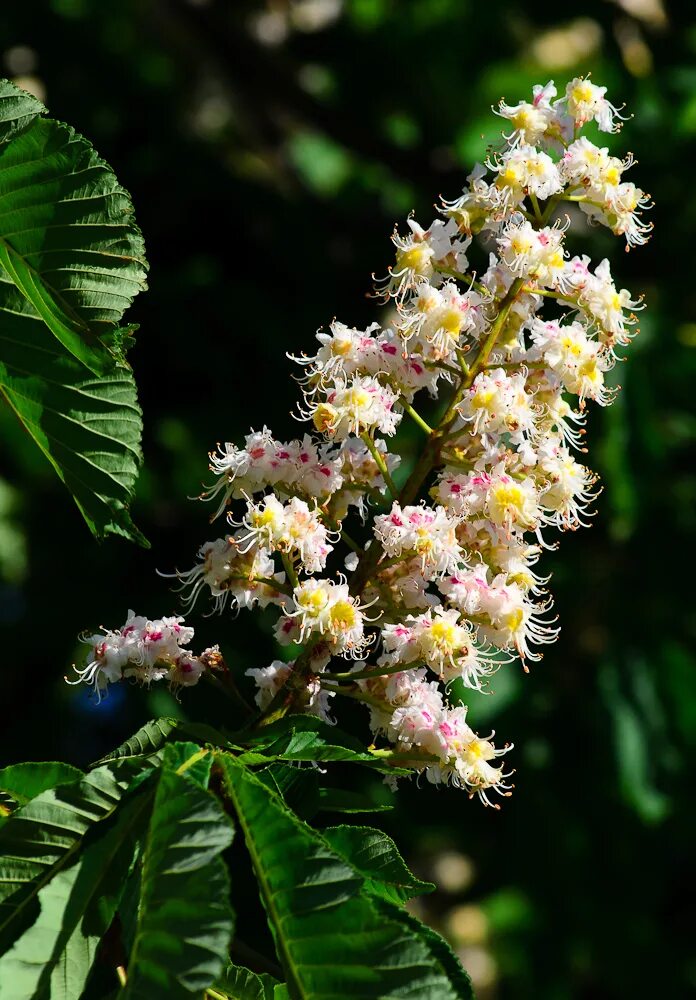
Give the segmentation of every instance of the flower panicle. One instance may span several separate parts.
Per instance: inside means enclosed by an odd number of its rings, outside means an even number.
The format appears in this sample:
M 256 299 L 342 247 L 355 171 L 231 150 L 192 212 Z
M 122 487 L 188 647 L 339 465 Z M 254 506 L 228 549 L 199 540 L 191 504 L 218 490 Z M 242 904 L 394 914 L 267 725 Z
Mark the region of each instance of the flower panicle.
M 586 464 L 585 418 L 590 405 L 610 406 L 618 393 L 613 370 L 635 337 L 642 298 L 616 285 L 609 261 L 570 253 L 566 243 L 589 223 L 605 227 L 633 249 L 650 236 L 649 195 L 625 177 L 636 161 L 592 141 L 586 130 L 616 134 L 626 118 L 589 77 L 575 77 L 559 92 L 552 80 L 513 105 L 501 100 L 494 112 L 505 122 L 500 142 L 469 175 L 461 195 L 440 202 L 437 217 L 427 226 L 410 217 L 393 233 L 394 261 L 374 287 L 387 319 L 360 329 L 335 320 L 316 334 L 316 347 L 296 353 L 301 394 L 294 416 L 309 427 L 295 440 L 278 440 L 267 426 L 249 433 L 241 446 L 226 441 L 208 456 L 214 480 L 203 495 L 218 518 L 224 513 L 232 533 L 201 545 L 194 567 L 176 575 L 189 609 L 206 592 L 215 611 L 266 608 L 276 614 L 275 639 L 288 656 L 246 671 L 255 684 L 260 723 L 285 711 L 308 712 L 333 723 L 341 695 L 364 702 L 376 751 L 436 784 L 453 784 L 490 806 L 511 793 L 510 773 L 500 759 L 511 749 L 471 730 L 467 708 L 447 695 L 453 688 L 490 692 L 491 676 L 517 662 L 527 671 L 558 636 L 546 574 L 536 568 L 543 551 L 556 549 L 551 533 L 589 526 L 598 492 L 597 477 Z M 196 656 L 187 649 L 194 632 L 178 618 L 151 621 L 131 615 L 123 629 L 89 637 L 90 654 L 76 676 L 101 694 L 109 683 L 128 678 L 189 686 L 220 662 L 217 647 Z M 423 397 L 443 400 L 434 427 L 417 411 Z M 403 472 L 398 444 L 403 439 L 422 450 Z

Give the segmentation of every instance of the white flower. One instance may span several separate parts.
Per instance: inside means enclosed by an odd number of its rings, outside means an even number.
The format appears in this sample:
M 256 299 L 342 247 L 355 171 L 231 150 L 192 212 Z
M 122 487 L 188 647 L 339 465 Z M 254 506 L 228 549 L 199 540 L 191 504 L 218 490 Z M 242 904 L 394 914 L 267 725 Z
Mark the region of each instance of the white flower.
M 579 303 L 599 328 L 600 339 L 610 347 L 616 344 L 627 345 L 634 334 L 627 328 L 636 323 L 636 316 L 626 316 L 623 310 L 642 308 L 640 300 L 633 300 L 629 292 L 625 289 L 618 291 L 612 279 L 609 261 L 604 258 L 596 268 L 593 275 L 588 269 L 579 291 Z
M 271 603 L 281 603 L 285 573 L 276 573 L 272 558 L 266 549 L 256 546 L 240 546 L 239 537 L 246 538 L 243 528 L 234 538 L 229 536 L 204 543 L 200 548 L 197 555 L 199 561 L 191 570 L 169 574 L 177 577 L 182 583 L 181 589 L 188 592 L 184 602 L 190 611 L 203 588 L 207 586 L 214 600 L 215 610 L 220 612 L 229 600 L 234 608 L 252 608 L 257 604 L 262 608 Z M 279 585 L 279 589 L 264 581 L 273 578 Z
M 414 336 L 425 343 L 425 354 L 435 360 L 447 358 L 458 344 L 462 335 L 466 333 L 474 333 L 478 338 L 487 325 L 486 307 L 490 300 L 485 298 L 478 292 L 470 289 L 462 293 L 454 282 L 448 280 L 438 288 L 425 281 L 420 281 L 416 285 L 412 296 L 401 310 L 401 315 L 397 327 L 403 339 L 407 341 Z M 428 351 L 429 346 L 435 351 Z
M 268 667 L 247 669 L 246 675 L 252 677 L 256 684 L 257 688 L 255 699 L 257 705 L 261 711 L 266 709 L 288 678 L 294 666 L 294 661 L 287 663 L 280 660 L 274 660 Z M 315 715 L 327 722 L 333 722 L 329 713 L 329 700 L 335 695 L 322 688 L 318 679 L 312 678 L 306 688 L 307 698 L 304 708 L 310 714 Z
M 244 528 L 237 534 L 241 552 L 249 551 L 253 546 L 288 554 L 299 559 L 306 572 L 311 573 L 318 572 L 325 567 L 328 554 L 334 549 L 330 542 L 335 536 L 324 526 L 317 508 L 311 509 L 305 501 L 295 497 L 283 504 L 274 493 L 269 493 L 258 504 L 247 500 L 247 512 L 241 523 Z M 239 525 L 230 518 L 231 523 Z
M 551 80 L 545 87 L 535 84 L 532 102 L 522 101 L 515 105 L 508 105 L 501 99 L 496 113 L 510 121 L 514 130 L 508 138 L 513 144 L 524 143 L 535 145 L 539 143 L 556 121 L 556 113 L 551 102 L 558 92 Z
M 252 431 L 245 440 L 244 449 L 228 442 L 218 446 L 217 452 L 210 454 L 210 468 L 218 477 L 217 483 L 204 494 L 204 499 L 210 500 L 222 495 L 214 517 L 219 515 L 231 499 L 238 499 L 280 484 L 286 488 L 291 487 L 312 496 L 329 496 L 341 486 L 340 465 L 324 450 L 321 454 L 308 435 L 288 443 L 276 441 L 268 427 L 259 432 Z
M 584 136 L 571 143 L 564 152 L 559 165 L 561 176 L 564 182 L 573 185 L 583 185 L 589 188 L 602 189 L 607 185 L 615 185 L 620 183 L 622 172 L 632 166 L 633 158 L 629 155 L 625 161 L 610 155 L 607 147 L 598 147 Z
M 577 462 L 560 440 L 551 438 L 544 443 L 539 455 L 539 471 L 543 473 L 544 481 L 541 487 L 540 504 L 551 516 L 551 521 L 560 528 L 570 528 L 587 527 L 588 523 L 582 518 L 590 516 L 587 506 L 597 497 L 597 491 L 593 492 L 597 477 L 584 466 Z
M 195 684 L 205 669 L 206 661 L 184 648 L 194 637 L 194 629 L 184 625 L 184 619 L 178 616 L 150 620 L 129 611 L 127 621 L 120 630 L 106 630 L 83 639 L 91 648 L 87 664 L 81 669 L 74 668 L 78 678 L 67 683 L 75 684 L 83 682 L 93 686 L 100 700 L 107 685 L 130 677 L 143 684 L 165 679 L 174 687 Z
M 557 166 L 548 154 L 526 143 L 521 143 L 503 154 L 494 168 L 498 174 L 497 184 L 512 198 L 514 204 L 522 201 L 528 192 L 544 200 L 561 191 L 563 183 Z
M 477 471 L 461 476 L 444 476 L 436 488 L 438 497 L 461 516 L 472 518 L 487 517 L 495 528 L 509 533 L 514 530 L 535 530 L 545 521 L 538 502 L 537 488 L 533 479 L 527 475 L 518 474 L 514 477 L 505 471 L 504 465 L 499 464 L 491 472 Z
M 395 558 L 418 556 L 423 575 L 431 579 L 455 569 L 465 560 L 456 538 L 457 517 L 452 517 L 442 507 L 432 508 L 423 505 L 402 507 L 395 501 L 389 514 L 376 516 L 374 531 L 388 557 Z
M 286 608 L 286 619 L 295 620 L 299 641 L 305 644 L 313 634 L 321 634 L 332 652 L 357 657 L 361 656 L 372 641 L 364 632 L 365 617 L 364 612 L 367 606 L 351 595 L 345 582 L 337 584 L 330 580 L 305 580 L 293 590 L 292 601 Z
M 621 126 L 613 121 L 615 117 L 622 120 L 618 110 L 605 98 L 607 88 L 594 85 L 588 78 L 576 77 L 567 84 L 565 92 L 566 105 L 568 113 L 573 120 L 576 128 L 580 127 L 593 120 L 597 122 L 600 131 L 617 132 Z
M 488 183 L 485 179 L 487 168 L 481 164 L 477 164 L 467 179 L 469 186 L 458 198 L 451 200 L 443 200 L 442 212 L 456 223 L 460 230 L 470 235 L 487 229 L 496 230 L 509 212 L 510 208 L 509 200 L 497 185 Z
M 498 239 L 498 246 L 501 259 L 514 275 L 532 279 L 540 286 L 555 286 L 564 273 L 563 229 L 556 226 L 537 229 L 528 221 L 514 217 Z
M 300 413 L 303 418 L 312 420 L 316 429 L 337 441 L 343 440 L 351 435 L 359 435 L 366 431 L 378 431 L 383 434 L 393 435 L 403 415 L 394 409 L 400 394 L 374 376 L 353 375 L 350 379 L 336 380 L 333 385 L 325 387 L 325 399 L 319 401 L 306 394 L 306 409 Z
M 383 295 L 399 298 L 413 288 L 415 282 L 421 278 L 431 279 L 435 272 L 435 264 L 451 258 L 451 265 L 460 270 L 466 270 L 468 264 L 465 253 L 470 240 L 461 238 L 458 228 L 454 220 L 443 221 L 436 219 L 426 231 L 412 217 L 406 221 L 411 232 L 405 238 L 395 231 L 391 239 L 397 249 L 395 265 L 390 269 L 388 278 L 381 283 L 380 289 Z
M 380 665 L 410 664 L 419 661 L 424 663 L 442 679 L 448 681 L 458 677 L 462 679 L 467 686 L 480 689 L 481 679 L 495 669 L 494 663 L 480 650 L 476 648 L 472 628 L 460 615 L 458 610 L 438 607 L 418 616 L 408 616 L 403 624 L 385 625 L 382 630 L 383 654 L 379 661 Z
M 531 324 L 531 339 L 535 349 L 529 356 L 542 358 L 544 362 L 558 377 L 566 390 L 577 395 L 583 400 L 588 397 L 603 405 L 612 401 L 613 393 L 604 386 L 604 374 L 611 366 L 611 360 L 602 350 L 602 345 L 588 336 L 588 330 L 580 321 L 562 325 L 555 321 L 545 322 L 533 320 Z
M 528 434 L 533 430 L 534 420 L 533 399 L 525 392 L 526 373 L 520 372 L 509 374 L 502 369 L 496 369 L 489 372 L 483 372 L 477 375 L 471 387 L 465 394 L 457 409 L 464 420 L 472 424 L 472 434 L 483 433 L 487 434 L 509 432 L 515 435 Z
M 493 581 L 482 602 L 483 613 L 488 617 L 490 624 L 479 625 L 481 635 L 493 645 L 502 649 L 516 648 L 521 658 L 535 661 L 541 659 L 541 654 L 530 651 L 530 644 L 550 644 L 556 640 L 559 630 L 551 625 L 542 615 L 551 605 L 550 601 L 540 605 L 531 601 L 527 593 L 519 584 L 506 582 L 502 577 Z

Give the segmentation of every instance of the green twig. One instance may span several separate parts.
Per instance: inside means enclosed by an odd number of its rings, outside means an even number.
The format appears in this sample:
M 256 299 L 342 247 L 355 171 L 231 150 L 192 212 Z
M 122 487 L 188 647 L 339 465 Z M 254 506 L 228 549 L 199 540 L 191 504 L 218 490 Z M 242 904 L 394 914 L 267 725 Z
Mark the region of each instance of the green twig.
M 368 448 L 379 469 L 390 492 L 393 500 L 397 500 L 398 491 L 389 472 L 388 468 L 383 455 L 379 450 L 368 432 L 364 431 L 360 436 Z
M 434 269 L 440 273 L 465 282 L 471 287 L 487 297 L 491 295 L 490 290 L 469 275 L 443 265 L 435 264 Z
M 424 432 L 428 435 L 432 435 L 434 432 L 432 428 L 402 396 L 400 401 L 405 411 Z
M 376 667 L 350 672 L 339 672 L 335 673 L 325 672 L 321 675 L 322 679 L 325 678 L 338 681 L 364 679 L 389 675 L 413 668 L 415 664 L 409 664 L 407 667 L 402 664 L 385 667 Z
M 293 590 L 299 586 L 299 581 L 297 573 L 291 559 L 287 553 L 281 552 L 281 557 L 286 574 L 291 584 Z
M 230 579 L 266 585 L 277 591 L 290 595 L 292 594 L 292 590 L 287 584 L 268 577 L 249 577 L 242 574 L 231 574 L 229 578 Z
M 333 685 L 322 678 L 320 682 L 322 688 L 327 691 L 370 705 L 382 711 L 386 714 L 392 714 L 394 710 L 394 706 L 389 703 L 367 693 L 358 688 L 351 689 L 337 685 Z

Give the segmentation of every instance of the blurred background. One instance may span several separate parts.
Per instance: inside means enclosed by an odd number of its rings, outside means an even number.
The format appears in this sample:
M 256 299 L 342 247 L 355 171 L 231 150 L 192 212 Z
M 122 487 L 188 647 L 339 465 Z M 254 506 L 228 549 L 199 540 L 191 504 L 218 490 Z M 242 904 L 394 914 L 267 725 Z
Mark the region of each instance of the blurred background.
M 192 500 L 207 475 L 207 449 L 267 423 L 283 439 L 298 433 L 288 416 L 297 393 L 285 351 L 311 350 L 315 330 L 336 316 L 357 327 L 375 318 L 375 303 L 365 297 L 373 270 L 383 274 L 391 258 L 390 231 L 412 209 L 427 226 L 437 193 L 453 198 L 501 125 L 488 109 L 503 96 L 511 103 L 530 95 L 532 84 L 588 72 L 635 115 L 612 146 L 633 151 L 640 163 L 629 176 L 655 196 L 655 235 L 647 247 L 624 256 L 621 242 L 595 229 L 582 246 L 598 260 L 610 254 L 618 285 L 646 295 L 648 304 L 629 362 L 616 373 L 624 389 L 613 407 L 590 417 L 590 463 L 603 476 L 604 490 L 592 530 L 563 536 L 560 551 L 544 555 L 563 628 L 560 640 L 528 676 L 511 669 L 495 678 L 495 697 L 470 699 L 474 727 L 515 743 L 516 792 L 498 814 L 454 792 L 405 786 L 391 812 L 368 818 L 395 835 L 412 866 L 441 885 L 418 911 L 450 939 L 484 998 L 683 997 L 696 991 L 694 868 L 696 813 L 690 764 L 696 738 L 692 545 L 696 528 L 694 379 L 696 375 L 696 284 L 694 277 L 696 90 L 696 9 L 649 0 L 606 0 L 569 5 L 501 0 L 491 8 L 466 0 L 37 0 L 0 9 L 0 71 L 44 100 L 52 114 L 88 136 L 132 194 L 151 265 L 150 287 L 126 317 L 141 326 L 132 356 L 145 416 L 145 462 L 133 516 L 153 544 L 148 552 L 119 541 L 96 545 L 65 490 L 6 410 L 0 410 L 0 595 L 3 761 L 62 758 L 85 766 L 157 714 L 224 722 L 224 708 L 196 689 L 177 702 L 166 690 L 115 689 L 100 706 L 61 679 L 81 653 L 77 632 L 121 625 L 129 607 L 153 617 L 176 610 L 176 598 L 155 572 L 191 566 L 198 544 L 223 532 L 207 525 L 208 510 Z M 196 646 L 218 641 L 234 669 L 265 665 L 276 655 L 264 615 L 210 620 L 198 608 Z M 368 775 L 335 778 L 360 784 L 384 803 L 394 800 Z

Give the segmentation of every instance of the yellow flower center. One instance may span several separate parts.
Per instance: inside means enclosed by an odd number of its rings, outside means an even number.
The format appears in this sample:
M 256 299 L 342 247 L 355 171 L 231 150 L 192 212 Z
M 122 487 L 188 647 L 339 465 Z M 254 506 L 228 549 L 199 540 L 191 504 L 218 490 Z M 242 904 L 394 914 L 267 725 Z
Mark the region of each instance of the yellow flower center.
M 463 318 L 460 310 L 452 308 L 444 311 L 440 324 L 441 328 L 447 332 L 451 337 L 455 337 L 460 333 Z
M 351 602 L 343 600 L 335 603 L 330 610 L 329 615 L 332 627 L 337 630 L 348 630 L 354 627 L 357 622 L 357 614 L 355 606 Z
M 370 394 L 363 389 L 356 387 L 349 390 L 346 394 L 345 400 L 347 405 L 355 409 L 362 409 L 370 405 L 371 398 Z
M 524 613 L 522 609 L 518 608 L 505 615 L 503 621 L 504 626 L 513 634 L 517 632 L 523 624 L 524 620 Z
M 313 415 L 313 422 L 315 427 L 319 432 L 324 433 L 332 429 L 337 413 L 334 407 L 327 403 L 321 403 L 316 409 Z
M 443 646 L 453 647 L 456 640 L 456 627 L 452 622 L 444 620 L 434 621 L 430 629 L 430 633 L 433 639 L 438 645 Z
M 412 270 L 417 274 L 421 274 L 425 273 L 430 262 L 431 252 L 428 244 L 417 244 L 410 248 L 397 251 L 397 270 L 407 269 Z
M 301 592 L 297 597 L 297 602 L 299 606 L 306 610 L 315 614 L 321 612 L 326 605 L 327 601 L 327 597 L 324 591 L 319 589 L 306 592 Z
M 587 81 L 581 81 L 571 90 L 571 98 L 576 104 L 589 103 L 593 101 L 593 94 L 592 85 Z

